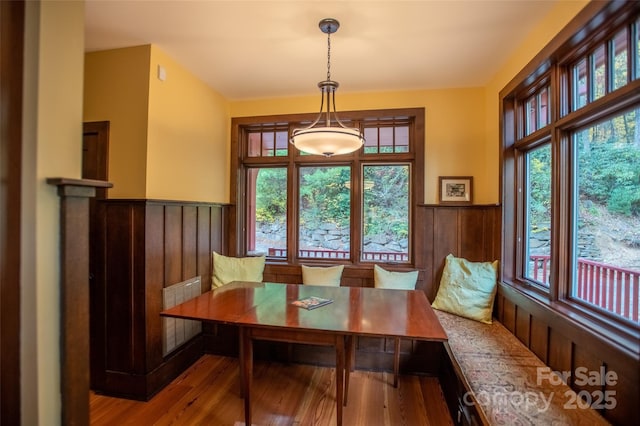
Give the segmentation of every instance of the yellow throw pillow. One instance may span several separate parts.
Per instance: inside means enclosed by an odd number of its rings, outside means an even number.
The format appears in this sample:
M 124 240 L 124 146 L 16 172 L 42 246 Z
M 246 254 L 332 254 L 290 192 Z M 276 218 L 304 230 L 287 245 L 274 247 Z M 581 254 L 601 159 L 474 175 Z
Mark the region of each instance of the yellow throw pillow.
M 328 286 L 332 286 L 336 287 L 340 286 L 342 272 L 343 274 L 344 265 L 341 265 L 329 267 L 309 267 L 302 264 L 302 274 L 303 284 L 309 285 Z
M 233 281 L 238 281 L 261 282 L 263 279 L 263 274 L 265 263 L 265 257 L 243 257 L 239 258 L 233 257 L 229 257 L 213 252 L 213 264 L 212 289 L 220 287 Z
M 388 271 L 374 264 L 374 284 L 376 288 L 411 290 L 415 290 L 415 288 L 418 276 L 418 271 L 400 272 L 396 272 Z
M 497 287 L 497 274 L 498 262 L 471 262 L 462 258 L 457 258 L 450 254 L 446 257 L 445 265 L 437 295 L 432 305 L 433 308 L 491 325 L 494 300 Z

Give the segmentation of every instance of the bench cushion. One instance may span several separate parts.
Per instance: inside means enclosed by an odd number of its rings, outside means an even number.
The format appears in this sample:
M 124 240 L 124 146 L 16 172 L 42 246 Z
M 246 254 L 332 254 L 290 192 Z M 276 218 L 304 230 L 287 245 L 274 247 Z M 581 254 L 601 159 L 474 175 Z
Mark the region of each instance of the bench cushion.
M 440 311 L 435 311 L 449 338 L 449 345 L 454 356 L 465 376 L 483 412 L 491 424 L 528 425 L 609 425 L 595 410 L 578 408 L 575 392 L 566 384 L 555 385 L 544 379 L 538 384 L 538 368 L 547 368 L 545 364 L 500 323 L 494 320 L 492 324 L 485 324 Z M 568 410 L 565 405 L 577 407 Z

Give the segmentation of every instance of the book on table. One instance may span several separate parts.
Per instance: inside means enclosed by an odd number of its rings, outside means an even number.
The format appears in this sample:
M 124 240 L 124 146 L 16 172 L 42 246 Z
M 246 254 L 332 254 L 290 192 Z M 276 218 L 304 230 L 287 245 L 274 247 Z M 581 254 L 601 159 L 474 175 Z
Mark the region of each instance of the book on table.
M 296 306 L 304 308 L 310 310 L 332 303 L 333 301 L 332 299 L 328 299 L 315 296 L 310 296 L 293 301 L 292 304 Z

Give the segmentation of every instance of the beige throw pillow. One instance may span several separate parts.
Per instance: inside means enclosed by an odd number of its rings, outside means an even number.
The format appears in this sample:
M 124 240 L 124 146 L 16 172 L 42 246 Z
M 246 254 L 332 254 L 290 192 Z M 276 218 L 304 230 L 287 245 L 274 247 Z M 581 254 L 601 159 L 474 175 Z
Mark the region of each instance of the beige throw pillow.
M 376 288 L 396 289 L 411 290 L 415 290 L 415 288 L 418 276 L 418 271 L 398 272 L 388 271 L 374 264 L 374 284 Z
M 462 258 L 457 258 L 450 254 L 446 257 L 445 265 L 437 295 L 432 305 L 433 308 L 491 325 L 494 300 L 497 287 L 497 272 L 498 262 L 471 262 Z
M 233 281 L 238 281 L 261 282 L 263 279 L 263 274 L 265 263 L 265 257 L 243 257 L 239 258 L 233 257 L 229 257 L 213 252 L 213 264 L 212 289 L 220 287 Z
M 328 286 L 333 286 L 337 287 L 340 286 L 341 278 L 342 272 L 343 274 L 344 265 L 340 265 L 329 267 L 311 267 L 302 265 L 302 272 L 303 284 L 309 285 Z

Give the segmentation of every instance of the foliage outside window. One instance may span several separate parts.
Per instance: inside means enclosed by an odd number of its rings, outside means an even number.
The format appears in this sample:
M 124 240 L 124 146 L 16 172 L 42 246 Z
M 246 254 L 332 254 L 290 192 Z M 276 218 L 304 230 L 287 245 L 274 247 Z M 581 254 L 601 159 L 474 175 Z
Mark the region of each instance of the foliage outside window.
M 526 254 L 524 259 L 526 264 L 524 276 L 545 287 L 549 287 L 549 276 L 551 264 L 551 205 L 551 146 L 547 144 L 541 147 L 532 150 L 525 153 L 526 163 L 526 202 L 526 231 L 525 246 Z
M 640 301 L 640 45 L 638 7 L 628 4 L 621 8 L 628 18 L 602 20 L 600 26 L 566 39 L 554 52 L 545 52 L 552 61 L 542 61 L 528 77 L 511 83 L 501 94 L 503 105 L 503 217 L 505 261 L 502 268 L 504 282 L 516 285 L 539 298 L 562 302 L 555 307 L 572 310 L 574 318 L 614 323 L 622 330 L 639 330 Z M 547 105 L 558 105 L 557 111 L 551 108 L 547 122 L 538 118 L 542 93 Z
M 286 234 L 280 231 L 286 229 L 287 219 L 287 168 L 278 167 L 276 168 L 251 168 L 247 170 L 247 181 L 248 185 L 247 200 L 251 200 L 247 205 L 247 223 L 253 226 L 246 231 L 251 237 L 247 249 L 248 254 L 253 255 L 264 253 L 268 253 L 270 249 L 273 254 L 286 250 Z
M 299 169 L 299 210 L 298 228 L 299 256 L 307 258 L 320 258 L 324 257 L 346 259 L 350 259 L 350 226 L 351 220 L 350 190 L 347 185 L 351 180 L 351 169 L 347 166 L 304 166 Z
M 409 197 L 410 167 L 407 163 L 403 165 L 363 165 L 363 172 L 363 227 L 362 260 L 381 260 L 405 262 L 409 260 L 409 242 L 410 208 Z
M 306 259 L 345 262 L 376 262 L 411 263 L 411 220 L 413 208 L 423 195 L 411 193 L 418 187 L 411 182 L 423 179 L 423 109 L 353 112 L 343 120 L 363 129 L 366 141 L 362 149 L 352 154 L 329 157 L 310 155 L 296 150 L 287 140 L 294 128 L 303 126 L 309 119 L 302 115 L 234 119 L 232 124 L 237 155 L 237 238 L 239 255 L 267 255 L 271 261 L 292 262 Z

